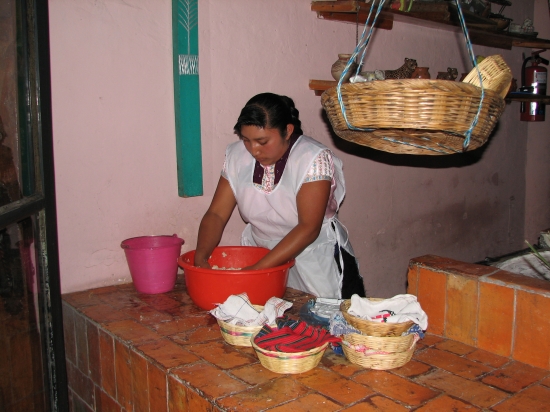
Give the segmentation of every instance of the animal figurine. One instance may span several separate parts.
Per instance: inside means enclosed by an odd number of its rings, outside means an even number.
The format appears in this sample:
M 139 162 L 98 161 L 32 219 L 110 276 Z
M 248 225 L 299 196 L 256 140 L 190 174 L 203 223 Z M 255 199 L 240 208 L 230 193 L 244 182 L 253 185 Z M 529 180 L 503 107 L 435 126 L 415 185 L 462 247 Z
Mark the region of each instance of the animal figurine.
M 376 70 L 372 71 L 366 71 L 360 72 L 360 75 L 365 78 L 368 83 L 368 81 L 379 80 L 384 80 L 385 78 L 384 71 L 380 70 Z
M 453 81 L 457 78 L 458 74 L 458 70 L 455 68 L 448 67 L 446 72 L 438 72 L 437 79 L 442 80 L 448 80 Z
M 416 69 L 417 65 L 417 61 L 415 59 L 405 58 L 404 63 L 402 66 L 395 70 L 383 70 L 385 79 L 404 79 L 411 78 L 412 73 Z

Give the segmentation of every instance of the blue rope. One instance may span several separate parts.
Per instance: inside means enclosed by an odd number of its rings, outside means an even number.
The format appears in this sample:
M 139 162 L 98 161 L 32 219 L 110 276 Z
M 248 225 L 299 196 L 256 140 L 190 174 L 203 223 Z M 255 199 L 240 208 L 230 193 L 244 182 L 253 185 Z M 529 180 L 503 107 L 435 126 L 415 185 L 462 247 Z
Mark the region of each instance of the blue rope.
M 375 7 L 375 1 L 371 1 L 371 7 L 369 11 L 361 37 L 345 67 L 341 75 L 337 85 L 337 95 L 340 107 L 347 126 L 351 130 L 369 132 L 377 130 L 373 128 L 359 128 L 354 126 L 349 122 L 342 96 L 341 87 L 345 78 L 357 56 L 361 52 L 361 59 L 356 71 L 356 75 L 358 75 L 365 59 L 366 51 L 373 32 L 375 23 L 384 5 L 386 0 L 382 0 L 378 3 L 378 7 L 371 23 L 370 28 L 367 35 L 367 28 Z M 463 150 L 467 150 L 470 143 L 472 131 L 478 123 L 483 101 L 485 95 L 482 76 L 477 64 L 460 4 L 459 0 L 455 0 L 458 12 L 459 19 L 462 31 L 464 35 L 467 49 L 472 65 L 476 68 L 479 79 L 481 91 L 481 100 L 476 114 L 469 128 L 464 134 L 465 138 L 463 145 Z M 443 151 L 393 139 L 384 137 L 385 140 L 424 149 L 445 153 Z M 457 152 L 456 150 L 440 145 L 442 147 Z
M 359 131 L 365 131 L 369 132 L 376 129 L 370 129 L 358 128 L 352 125 L 348 120 L 345 106 L 342 98 L 341 87 L 344 80 L 352 64 L 361 50 L 363 51 L 361 61 L 357 68 L 356 74 L 359 73 L 360 68 L 363 64 L 363 60 L 365 56 L 366 50 L 374 29 L 374 25 L 383 7 L 385 0 L 381 0 L 375 15 L 373 19 L 367 36 L 365 37 L 368 24 L 375 6 L 375 2 L 371 1 L 371 7 L 365 23 L 361 38 L 354 50 L 340 77 L 337 87 L 337 95 L 343 116 L 349 129 Z
M 465 139 L 463 144 L 463 148 L 465 151 L 468 147 L 470 142 L 472 132 L 478 122 L 480 113 L 482 108 L 482 103 L 485 96 L 485 93 L 483 85 L 483 81 L 481 73 L 478 67 L 476 59 L 473 51 L 472 46 L 466 26 L 465 20 L 462 11 L 459 0 L 454 0 L 457 6 L 458 14 L 461 26 L 465 39 L 467 48 L 473 67 L 476 68 L 479 80 L 481 91 L 481 98 L 477 112 L 468 130 L 465 134 Z

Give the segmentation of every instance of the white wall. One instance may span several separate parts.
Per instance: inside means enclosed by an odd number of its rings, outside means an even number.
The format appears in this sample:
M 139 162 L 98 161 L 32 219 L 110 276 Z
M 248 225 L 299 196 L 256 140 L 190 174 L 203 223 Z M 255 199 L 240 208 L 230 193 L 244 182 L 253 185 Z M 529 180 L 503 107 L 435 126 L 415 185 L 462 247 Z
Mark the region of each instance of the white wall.
M 430 252 L 471 262 L 522 248 L 525 226 L 527 124 L 519 122 L 518 108 L 510 104 L 502 117 L 494 138 L 478 153 L 452 156 L 417 156 L 393 155 L 348 143 L 332 135 L 323 115 L 319 97 L 307 88 L 309 79 L 330 79 L 330 67 L 339 53 L 351 52 L 355 42 L 355 25 L 321 20 L 310 10 L 310 0 L 199 0 L 201 114 L 204 197 L 180 198 L 177 194 L 171 46 L 171 2 L 151 0 L 50 0 L 53 111 L 62 289 L 64 293 L 131 280 L 120 242 L 126 238 L 147 234 L 177 234 L 186 240 L 183 251 L 194 249 L 199 221 L 211 200 L 223 161 L 225 146 L 236 139 L 231 131 L 242 105 L 257 92 L 271 91 L 293 97 L 301 115 L 305 132 L 331 147 L 344 162 L 348 193 L 339 216 L 349 230 L 370 295 L 382 297 L 404 292 L 408 259 Z M 388 69 L 400 67 L 405 57 L 415 58 L 421 66 L 428 66 L 433 75 L 451 66 L 469 72 L 463 38 L 450 32 L 397 23 L 392 31 L 378 30 L 370 45 L 366 69 Z M 502 54 L 519 80 L 522 48 L 509 51 L 475 46 L 476 55 Z M 243 224 L 236 211 L 228 226 L 221 243 L 238 244 Z M 521 3 L 527 11 L 532 10 L 532 0 Z M 541 159 L 539 168 L 548 167 Z

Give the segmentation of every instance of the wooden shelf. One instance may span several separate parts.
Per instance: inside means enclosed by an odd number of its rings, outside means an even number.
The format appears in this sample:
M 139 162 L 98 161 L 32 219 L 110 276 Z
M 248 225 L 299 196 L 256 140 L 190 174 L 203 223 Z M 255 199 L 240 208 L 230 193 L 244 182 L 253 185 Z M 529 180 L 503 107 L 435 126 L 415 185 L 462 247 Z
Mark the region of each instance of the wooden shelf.
M 546 104 L 550 104 L 550 96 L 535 96 L 522 93 L 513 92 L 508 94 L 505 98 L 506 101 L 533 102 L 540 102 Z M 338 82 L 333 80 L 317 80 L 311 79 L 309 82 L 309 89 L 315 92 L 315 96 L 320 96 L 324 91 L 332 87 L 336 86 Z
M 470 39 L 473 44 L 509 50 L 515 47 L 550 49 L 550 40 L 512 34 L 505 32 L 498 32 L 472 27 L 468 27 Z M 316 12 L 319 18 L 326 20 L 338 21 L 350 23 L 356 23 L 364 25 L 370 9 L 370 5 L 360 1 L 312 1 L 311 10 Z M 444 21 L 438 13 L 420 12 L 410 13 L 391 10 L 387 9 L 381 12 L 375 26 L 381 29 L 392 30 L 394 22 L 404 23 L 456 32 L 461 32 L 460 26 L 450 21 Z

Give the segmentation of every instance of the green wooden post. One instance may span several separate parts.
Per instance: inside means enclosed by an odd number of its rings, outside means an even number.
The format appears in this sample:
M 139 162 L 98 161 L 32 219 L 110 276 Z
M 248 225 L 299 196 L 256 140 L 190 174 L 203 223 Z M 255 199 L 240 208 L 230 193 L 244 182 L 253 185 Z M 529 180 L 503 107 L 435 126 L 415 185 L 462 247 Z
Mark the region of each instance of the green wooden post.
M 200 118 L 199 63 L 198 48 L 198 0 L 172 0 L 173 53 L 176 142 L 178 181 L 178 195 L 185 197 L 198 196 L 203 194 Z

